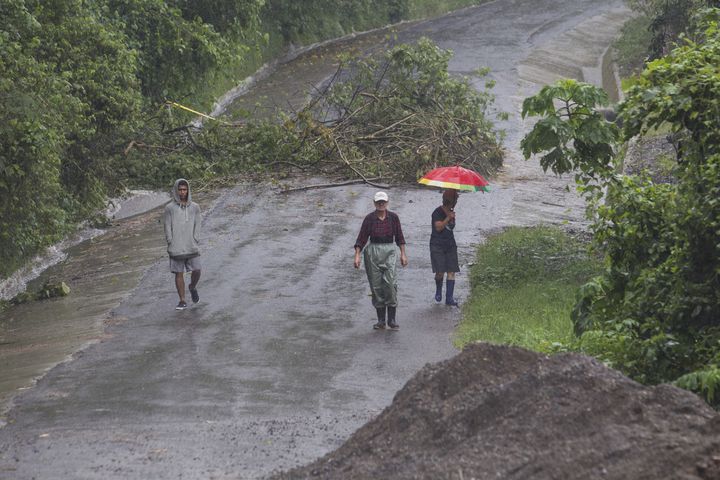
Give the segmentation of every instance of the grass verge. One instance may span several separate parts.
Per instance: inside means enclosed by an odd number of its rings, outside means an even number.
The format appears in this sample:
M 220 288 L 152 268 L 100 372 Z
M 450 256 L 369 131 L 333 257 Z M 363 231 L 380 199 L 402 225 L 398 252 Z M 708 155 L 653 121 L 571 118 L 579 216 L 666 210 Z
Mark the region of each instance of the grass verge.
M 464 318 L 456 332 L 455 344 L 460 348 L 469 343 L 478 340 L 501 344 L 510 344 L 538 351 L 551 352 L 555 343 L 569 344 L 573 337 L 570 313 L 575 303 L 575 293 L 582 284 L 601 271 L 601 262 L 588 253 L 587 242 L 575 237 L 556 227 L 543 226 L 528 228 L 513 227 L 489 238 L 487 242 L 478 247 L 475 264 L 470 271 L 471 295 L 463 308 Z

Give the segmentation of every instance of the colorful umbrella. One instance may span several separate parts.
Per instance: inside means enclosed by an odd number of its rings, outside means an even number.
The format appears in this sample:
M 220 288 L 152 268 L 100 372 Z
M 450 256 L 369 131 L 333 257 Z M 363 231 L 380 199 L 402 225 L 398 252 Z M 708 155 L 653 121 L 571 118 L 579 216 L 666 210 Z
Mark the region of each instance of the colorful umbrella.
M 432 170 L 422 177 L 418 182 L 425 185 L 433 186 L 443 188 L 470 191 L 478 191 L 489 192 L 489 182 L 476 172 L 459 166 L 452 166 L 448 167 L 440 167 Z

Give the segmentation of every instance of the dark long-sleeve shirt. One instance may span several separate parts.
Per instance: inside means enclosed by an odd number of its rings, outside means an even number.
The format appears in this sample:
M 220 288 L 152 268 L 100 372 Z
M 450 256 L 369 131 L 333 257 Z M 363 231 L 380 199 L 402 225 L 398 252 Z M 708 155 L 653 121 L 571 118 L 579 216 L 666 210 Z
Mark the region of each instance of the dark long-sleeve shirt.
M 388 240 L 383 243 L 390 243 L 393 239 L 398 246 L 406 244 L 403 234 L 400 221 L 398 215 L 390 211 L 386 211 L 386 216 L 384 220 L 379 219 L 376 212 L 374 210 L 364 218 L 361 228 L 355 243 L 355 247 L 363 248 L 369 239 L 379 239 Z
M 446 249 L 456 248 L 456 244 L 453 231 L 455 226 L 455 221 L 451 220 L 444 229 L 438 232 L 435 226 L 436 222 L 445 220 L 447 216 L 442 206 L 434 210 L 431 216 L 431 228 L 430 245 L 439 247 L 448 250 Z

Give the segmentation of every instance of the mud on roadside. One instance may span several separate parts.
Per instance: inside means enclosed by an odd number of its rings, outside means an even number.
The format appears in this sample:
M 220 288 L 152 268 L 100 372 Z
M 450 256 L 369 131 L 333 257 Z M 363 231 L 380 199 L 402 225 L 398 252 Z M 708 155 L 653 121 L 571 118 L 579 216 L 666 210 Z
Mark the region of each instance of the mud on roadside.
M 379 416 L 356 432 L 340 448 L 307 466 L 274 476 L 271 480 L 392 478 L 397 479 L 600 479 L 720 479 L 720 415 L 694 394 L 669 385 L 645 387 L 583 355 L 565 354 L 550 357 L 514 347 L 475 343 L 452 359 L 423 368 L 396 395 L 392 403 Z

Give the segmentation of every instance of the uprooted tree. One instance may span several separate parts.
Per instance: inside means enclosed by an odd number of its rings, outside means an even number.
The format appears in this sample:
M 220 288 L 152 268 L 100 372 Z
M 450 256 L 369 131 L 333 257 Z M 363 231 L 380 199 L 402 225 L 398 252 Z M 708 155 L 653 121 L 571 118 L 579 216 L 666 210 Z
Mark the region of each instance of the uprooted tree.
M 583 191 L 596 200 L 604 193 L 603 202 L 594 202 L 590 210 L 595 247 L 605 255 L 606 272 L 583 287 L 572 317 L 580 340 L 572 347 L 596 356 L 640 381 L 648 383 L 673 382 L 702 394 L 711 404 L 720 405 L 716 391 L 720 386 L 720 113 L 720 31 L 718 27 L 719 9 L 704 12 L 704 34 L 696 41 L 687 40 L 662 59 L 651 62 L 619 107 L 624 129 L 620 136 L 612 124 L 600 122 L 593 108 L 605 98 L 597 88 L 568 80 L 546 88 L 536 97 L 526 99 L 522 114 L 543 116 L 523 142 L 526 156 L 543 153 L 543 166 L 557 172 L 575 171 Z M 622 141 L 659 130 L 670 131 L 677 150 L 676 184 L 656 184 L 647 176 L 625 176 L 618 173 L 613 162 L 619 157 L 609 154 Z

